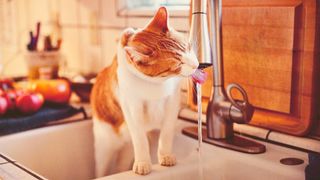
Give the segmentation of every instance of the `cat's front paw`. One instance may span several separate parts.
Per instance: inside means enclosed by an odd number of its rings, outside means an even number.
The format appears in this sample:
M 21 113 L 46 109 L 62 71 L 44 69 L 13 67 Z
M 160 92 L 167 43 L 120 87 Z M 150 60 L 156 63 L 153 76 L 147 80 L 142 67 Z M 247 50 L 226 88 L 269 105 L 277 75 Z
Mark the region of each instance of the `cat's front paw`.
M 134 162 L 133 169 L 133 171 L 137 174 L 142 175 L 146 175 L 150 173 L 151 172 L 151 168 L 152 164 L 148 162 Z
M 176 158 L 175 156 L 171 154 L 172 155 L 160 155 L 158 156 L 159 164 L 163 166 L 174 166 L 176 163 Z

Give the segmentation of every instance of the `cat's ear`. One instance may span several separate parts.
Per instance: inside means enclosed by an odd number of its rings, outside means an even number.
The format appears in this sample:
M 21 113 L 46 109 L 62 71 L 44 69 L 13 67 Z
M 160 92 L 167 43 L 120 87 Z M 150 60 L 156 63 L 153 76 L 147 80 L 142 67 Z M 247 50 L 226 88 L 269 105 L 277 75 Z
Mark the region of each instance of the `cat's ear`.
M 169 30 L 168 27 L 168 13 L 165 7 L 160 7 L 155 15 L 149 24 L 147 25 L 145 29 L 152 31 L 161 32 L 165 33 Z
M 148 57 L 149 59 L 149 56 L 142 53 L 138 51 L 135 48 L 127 46 L 125 48 L 124 46 L 125 53 L 126 51 L 127 58 L 129 58 L 132 62 L 136 63 L 140 62 L 144 62 L 147 61 Z

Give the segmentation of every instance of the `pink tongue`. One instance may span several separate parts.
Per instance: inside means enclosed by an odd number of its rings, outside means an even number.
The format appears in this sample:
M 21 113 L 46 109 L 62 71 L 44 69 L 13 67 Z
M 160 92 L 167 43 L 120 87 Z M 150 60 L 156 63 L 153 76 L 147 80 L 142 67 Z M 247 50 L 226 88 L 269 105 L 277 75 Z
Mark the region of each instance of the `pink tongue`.
M 206 81 L 207 77 L 207 73 L 200 69 L 198 69 L 190 76 L 192 76 L 192 80 L 197 83 L 202 84 Z

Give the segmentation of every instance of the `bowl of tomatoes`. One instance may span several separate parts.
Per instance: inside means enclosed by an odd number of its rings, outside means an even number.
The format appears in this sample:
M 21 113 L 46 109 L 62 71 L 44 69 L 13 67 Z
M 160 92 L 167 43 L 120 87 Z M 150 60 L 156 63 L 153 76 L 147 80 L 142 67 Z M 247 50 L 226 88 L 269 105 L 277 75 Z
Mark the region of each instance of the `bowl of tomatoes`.
M 19 112 L 25 114 L 31 114 L 36 112 L 43 106 L 44 102 L 44 96 L 40 93 L 27 90 L 17 89 L 15 88 L 14 83 L 11 79 L 0 79 L 0 116 L 2 116 L 8 113 L 12 113 Z
M 61 104 L 68 104 L 71 94 L 71 86 L 69 81 L 64 79 L 44 80 L 32 80 L 24 82 L 23 88 L 17 84 L 20 84 L 11 79 L 7 78 L 2 78 L 0 81 L 0 116 L 12 113 L 32 114 L 40 110 L 42 106 L 46 103 Z

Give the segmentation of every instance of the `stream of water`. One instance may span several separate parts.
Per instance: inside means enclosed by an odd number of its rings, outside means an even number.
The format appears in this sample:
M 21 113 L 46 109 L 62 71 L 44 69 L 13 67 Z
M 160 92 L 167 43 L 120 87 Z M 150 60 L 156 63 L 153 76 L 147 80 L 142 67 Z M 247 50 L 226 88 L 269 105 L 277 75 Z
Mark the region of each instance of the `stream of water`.
M 203 175 L 202 158 L 202 100 L 201 85 L 200 83 L 196 83 L 197 101 L 197 105 L 198 115 L 197 120 L 198 118 L 198 149 L 197 147 L 198 155 L 198 167 L 199 179 L 201 180 L 203 179 Z

